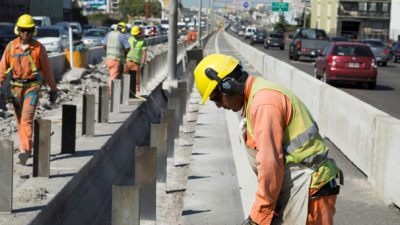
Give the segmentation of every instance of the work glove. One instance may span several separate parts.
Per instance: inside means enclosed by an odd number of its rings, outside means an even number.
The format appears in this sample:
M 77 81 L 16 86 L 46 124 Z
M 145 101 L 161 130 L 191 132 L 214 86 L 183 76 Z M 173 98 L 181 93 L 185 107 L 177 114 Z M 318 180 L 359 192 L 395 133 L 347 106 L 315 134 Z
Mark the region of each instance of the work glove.
M 144 67 L 144 63 L 141 63 L 139 68 L 141 71 Z
M 59 95 L 58 94 L 56 90 L 55 92 L 51 92 L 49 93 L 50 95 L 50 102 L 54 104 L 58 98 Z
M 250 216 L 240 225 L 259 225 L 253 221 Z

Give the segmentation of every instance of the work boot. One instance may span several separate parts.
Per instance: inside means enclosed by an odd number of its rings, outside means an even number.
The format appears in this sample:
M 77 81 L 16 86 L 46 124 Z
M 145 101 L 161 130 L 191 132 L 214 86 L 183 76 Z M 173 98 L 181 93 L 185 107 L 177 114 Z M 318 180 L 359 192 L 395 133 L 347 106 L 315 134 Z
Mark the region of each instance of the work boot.
M 28 160 L 29 156 L 29 155 L 26 150 L 20 150 L 18 156 L 20 160 L 19 164 L 24 165 L 25 165 L 27 160 Z

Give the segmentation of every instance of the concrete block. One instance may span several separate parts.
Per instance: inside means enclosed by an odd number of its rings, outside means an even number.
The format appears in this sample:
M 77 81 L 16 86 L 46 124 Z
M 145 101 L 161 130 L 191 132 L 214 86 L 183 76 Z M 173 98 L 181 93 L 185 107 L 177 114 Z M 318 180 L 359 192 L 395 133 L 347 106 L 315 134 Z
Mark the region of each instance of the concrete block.
M 71 83 L 78 82 L 79 82 L 82 77 L 82 76 L 86 74 L 86 69 L 84 68 L 78 68 L 74 67 L 68 72 L 64 75 L 63 80 L 63 81 Z
M 123 105 L 127 105 L 129 104 L 130 86 L 130 75 L 128 74 L 123 74 L 122 77 L 122 82 L 121 99 L 121 104 Z M 136 91 L 136 88 L 135 89 Z
M 291 79 L 293 71 L 297 70 L 296 68 L 282 61 L 278 61 L 277 59 L 275 69 L 275 81 L 279 83 L 284 86 L 290 90 L 291 88 Z
M 156 221 L 156 189 L 157 151 L 156 147 L 138 147 L 137 145 L 135 152 L 135 186 L 141 186 L 141 199 L 145 199 L 145 201 L 142 201 L 140 207 L 140 219 L 143 220 Z
M 161 115 L 160 124 L 168 124 L 167 129 L 167 158 L 169 159 L 173 159 L 174 157 L 174 147 L 175 127 L 175 110 L 173 109 L 162 109 L 161 111 Z
M 50 177 L 50 146 L 51 136 L 50 138 L 51 130 L 51 121 L 49 120 L 36 119 L 34 122 L 34 141 L 33 164 L 33 177 Z
M 268 55 L 265 55 L 264 58 L 264 65 L 263 72 L 262 74 L 265 79 L 271 81 L 276 81 L 275 78 L 275 64 L 277 60 L 273 57 Z
M 181 113 L 180 107 L 181 103 L 181 101 L 179 97 L 169 97 L 168 100 L 168 109 L 174 109 L 175 111 L 175 122 L 174 120 L 175 126 L 175 139 L 179 139 L 179 128 Z
M 140 225 L 140 186 L 112 186 L 112 225 Z
M 85 94 L 83 95 L 82 124 L 82 136 L 91 137 L 95 136 L 95 124 L 94 120 L 95 116 L 95 95 L 93 94 Z
M 182 125 L 183 125 L 183 117 L 185 113 L 184 112 L 186 100 L 185 91 L 185 89 L 179 88 L 174 88 L 173 91 L 173 97 L 181 98 L 180 99 L 180 113 L 179 124 Z
M 0 212 L 5 212 L 10 213 L 12 212 L 13 186 L 13 152 L 14 144 L 12 141 L 0 140 L 0 181 L 1 179 L 0 186 Z
M 99 89 L 99 94 L 98 113 L 98 123 L 108 123 L 109 119 L 109 86 L 100 86 Z
M 76 125 L 77 109 L 76 105 L 63 105 L 62 108 L 62 128 L 61 149 L 61 153 L 64 154 L 75 154 L 76 144 Z
M 111 107 L 110 112 L 115 113 L 119 113 L 120 109 L 120 105 L 121 87 L 121 80 L 119 79 L 113 79 L 112 82 L 111 100 Z
M 263 73 L 264 57 L 266 54 L 258 50 L 256 51 L 255 52 L 255 58 L 253 55 L 252 59 L 254 60 L 250 60 L 250 63 L 253 62 L 256 64 L 253 66 L 257 72 L 261 74 Z
M 156 147 L 157 149 L 157 182 L 164 183 L 166 183 L 167 173 L 167 132 L 168 124 L 151 124 L 150 135 L 150 146 L 152 147 Z

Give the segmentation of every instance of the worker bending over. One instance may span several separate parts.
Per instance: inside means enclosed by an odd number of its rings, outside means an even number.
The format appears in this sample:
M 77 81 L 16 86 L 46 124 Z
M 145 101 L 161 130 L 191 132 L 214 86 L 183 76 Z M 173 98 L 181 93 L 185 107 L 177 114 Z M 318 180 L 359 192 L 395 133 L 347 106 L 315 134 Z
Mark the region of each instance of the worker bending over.
M 141 37 L 140 36 L 140 32 L 141 34 L 140 28 L 137 26 L 133 26 L 131 30 L 131 34 L 134 36 L 128 39 L 128 42 L 130 46 L 130 50 L 127 55 L 126 62 L 126 67 L 124 73 L 125 74 L 129 74 L 130 69 L 131 70 L 136 71 L 136 92 L 140 91 L 140 71 L 144 66 L 144 65 L 146 58 L 146 50 L 147 48 L 145 40 Z
M 319 133 L 317 124 L 308 110 L 301 100 L 285 87 L 277 83 L 268 81 L 260 77 L 256 78 L 249 75 L 244 71 L 240 61 L 232 57 L 221 54 L 213 54 L 203 59 L 197 66 L 194 72 L 195 80 L 198 91 L 203 98 L 202 105 L 209 98 L 218 107 L 237 112 L 243 109 L 241 127 L 243 141 L 246 145 L 248 159 L 253 170 L 258 177 L 258 188 L 255 201 L 247 219 L 243 224 L 247 225 L 254 224 L 286 224 L 295 225 L 314 224 L 332 225 L 335 212 L 335 204 L 339 189 L 335 177 L 340 171 L 333 159 L 328 158 L 328 148 Z
M 187 38 L 187 44 L 189 45 L 192 38 L 193 36 L 193 42 L 195 45 L 197 36 L 196 32 L 196 28 L 195 28 L 191 31 L 189 31 Z
M 103 47 L 106 51 L 106 61 L 110 76 L 109 89 L 109 94 L 111 97 L 111 84 L 113 79 L 118 79 L 123 71 L 123 66 L 126 60 L 126 54 L 130 51 L 130 46 L 127 39 L 124 34 L 127 32 L 126 24 L 123 22 L 119 22 L 115 30 L 107 34 L 103 41 Z
M 45 47 L 40 42 L 33 39 L 32 36 L 36 36 L 37 32 L 33 18 L 29 15 L 25 14 L 18 18 L 14 31 L 19 37 L 10 42 L 6 47 L 0 63 L 0 90 L 7 77 L 10 77 L 10 85 L 7 89 L 8 97 L 8 101 L 12 102 L 15 115 L 20 143 L 18 156 L 21 164 L 24 165 L 29 157 L 33 146 L 32 138 L 33 120 L 41 92 L 42 82 L 41 74 L 50 87 L 50 100 L 53 104 L 57 98 L 57 89 L 50 61 L 49 61 Z

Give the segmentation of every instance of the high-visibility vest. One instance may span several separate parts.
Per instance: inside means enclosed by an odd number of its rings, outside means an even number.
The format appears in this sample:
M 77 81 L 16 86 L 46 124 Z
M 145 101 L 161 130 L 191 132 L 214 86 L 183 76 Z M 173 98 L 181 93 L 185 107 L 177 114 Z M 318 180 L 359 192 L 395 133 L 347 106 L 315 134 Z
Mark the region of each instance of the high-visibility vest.
M 312 181 L 309 187 L 314 188 L 322 186 L 334 178 L 340 170 L 328 157 L 328 149 L 322 137 L 320 136 L 318 127 L 312 116 L 302 101 L 289 90 L 283 86 L 277 83 L 268 81 L 262 78 L 256 78 L 253 84 L 247 104 L 246 110 L 247 130 L 250 136 L 254 139 L 249 116 L 249 111 L 252 99 L 257 92 L 264 89 L 268 89 L 277 91 L 285 95 L 291 102 L 293 109 L 293 115 L 289 125 L 285 131 L 284 129 L 284 136 L 282 144 L 286 163 L 298 163 L 303 164 L 311 168 L 315 171 L 312 175 Z
M 111 59 L 120 61 L 124 63 L 125 63 L 125 49 L 123 45 L 119 42 L 118 37 L 120 34 L 120 32 L 116 31 L 112 31 L 109 35 L 107 42 L 107 54 L 106 59 Z
M 127 61 L 132 61 L 137 63 L 141 63 L 142 61 L 143 51 L 142 53 L 143 47 L 146 47 L 146 43 L 144 39 L 143 38 L 139 38 L 137 41 L 134 37 L 130 37 L 128 40 L 128 41 L 130 45 L 130 50 L 127 55 Z
M 30 105 L 35 105 L 37 97 L 42 85 L 41 77 L 40 60 L 39 61 L 40 55 L 40 43 L 35 40 L 32 40 L 33 49 L 29 47 L 28 51 L 20 54 L 14 54 L 14 49 L 15 51 L 14 45 L 19 43 L 19 37 L 10 42 L 10 54 L 9 56 L 10 66 L 5 73 L 10 77 L 10 86 L 8 90 L 9 97 L 13 100 L 14 105 L 17 106 L 17 103 L 21 105 L 24 102 L 17 98 L 18 93 L 14 93 L 12 88 L 15 86 L 29 88 L 34 86 L 38 86 L 35 90 L 25 94 L 23 101 L 28 98 L 28 97 L 33 96 Z M 30 63 L 32 73 L 24 74 L 20 77 L 16 75 L 14 69 L 14 65 L 20 58 L 26 56 L 27 56 Z M 24 84 L 11 79 L 14 77 L 20 80 L 31 80 L 36 79 L 36 81 L 33 81 L 27 84 Z

